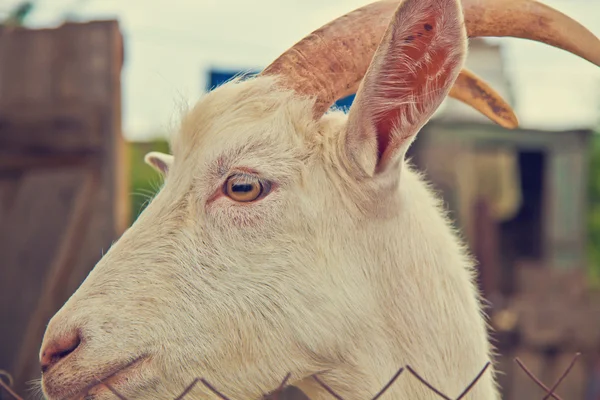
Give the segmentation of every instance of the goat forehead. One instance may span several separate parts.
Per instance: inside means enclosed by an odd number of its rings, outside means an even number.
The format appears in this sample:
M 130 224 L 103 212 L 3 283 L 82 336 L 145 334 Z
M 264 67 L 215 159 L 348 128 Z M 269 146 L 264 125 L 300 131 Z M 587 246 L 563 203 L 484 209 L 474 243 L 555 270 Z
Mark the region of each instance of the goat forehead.
M 251 137 L 267 140 L 287 141 L 294 140 L 291 136 L 311 137 L 307 132 L 318 130 L 316 122 L 312 120 L 312 100 L 298 98 L 292 92 L 275 88 L 273 78 L 261 77 L 244 81 L 234 80 L 219 87 L 202 97 L 198 102 L 184 117 L 180 128 L 172 140 L 174 153 L 184 153 L 191 148 L 204 148 L 218 142 L 224 143 L 243 142 Z

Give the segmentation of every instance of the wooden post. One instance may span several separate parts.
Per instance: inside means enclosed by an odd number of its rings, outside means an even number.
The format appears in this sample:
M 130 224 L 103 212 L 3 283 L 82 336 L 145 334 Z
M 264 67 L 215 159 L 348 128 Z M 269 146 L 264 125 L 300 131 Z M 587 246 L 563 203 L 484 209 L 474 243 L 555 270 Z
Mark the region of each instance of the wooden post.
M 490 212 L 489 205 L 484 199 L 479 199 L 475 202 L 474 209 L 474 222 L 475 226 L 474 233 L 474 253 L 478 262 L 480 283 L 480 287 L 486 299 L 491 300 L 495 295 L 499 295 L 502 275 L 500 268 L 499 240 L 498 225 L 493 219 Z
M 39 347 L 48 320 L 76 289 L 113 241 L 121 235 L 128 223 L 127 169 L 121 127 L 121 73 L 123 58 L 122 38 L 116 21 L 105 21 L 80 24 L 67 24 L 55 29 L 34 30 L 26 29 L 0 30 L 0 328 L 0 368 L 14 374 L 16 391 L 26 393 L 26 382 L 39 377 L 38 357 Z

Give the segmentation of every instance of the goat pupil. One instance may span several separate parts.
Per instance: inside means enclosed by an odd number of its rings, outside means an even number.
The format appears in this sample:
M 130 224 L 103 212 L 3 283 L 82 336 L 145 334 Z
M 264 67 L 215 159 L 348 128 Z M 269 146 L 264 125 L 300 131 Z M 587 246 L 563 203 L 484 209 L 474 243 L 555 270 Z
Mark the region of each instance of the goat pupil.
M 234 184 L 232 188 L 234 192 L 240 192 L 244 193 L 249 192 L 253 190 L 253 186 L 250 184 Z

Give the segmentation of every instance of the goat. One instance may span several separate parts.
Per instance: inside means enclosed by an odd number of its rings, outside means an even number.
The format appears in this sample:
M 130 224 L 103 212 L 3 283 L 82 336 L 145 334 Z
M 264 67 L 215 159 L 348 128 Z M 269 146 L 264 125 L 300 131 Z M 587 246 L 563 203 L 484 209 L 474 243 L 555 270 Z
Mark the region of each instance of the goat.
M 470 104 L 506 128 L 516 127 L 517 119 L 507 103 L 473 73 L 463 69 L 469 36 L 517 36 L 559 47 L 600 66 L 600 41 L 581 25 L 556 10 L 528 0 L 405 0 L 375 2 L 335 20 L 298 42 L 255 77 L 230 81 L 207 93 L 184 117 L 171 142 L 172 156 L 152 152 L 145 159 L 165 176 L 163 187 L 131 227 L 114 243 L 74 294 L 49 322 L 40 351 L 43 390 L 48 399 L 107 399 L 112 393 L 98 381 L 102 379 L 130 399 L 170 399 L 199 375 L 234 399 L 258 399 L 277 388 L 284 375 L 291 373 L 289 383 L 314 400 L 330 398 L 328 393 L 311 378 L 316 375 L 344 399 L 365 399 L 374 396 L 401 366 L 410 365 L 441 391 L 456 397 L 493 356 L 480 295 L 475 284 L 474 262 L 447 218 L 439 200 L 421 175 L 404 158 L 417 133 L 448 95 Z M 436 397 L 416 379 L 399 379 L 386 394 L 387 398 L 421 400 Z M 494 368 L 489 368 L 469 394 L 468 399 L 494 400 L 499 398 Z M 348 114 L 329 109 L 336 99 L 357 92 Z M 187 398 L 217 398 L 209 389 L 197 385 Z

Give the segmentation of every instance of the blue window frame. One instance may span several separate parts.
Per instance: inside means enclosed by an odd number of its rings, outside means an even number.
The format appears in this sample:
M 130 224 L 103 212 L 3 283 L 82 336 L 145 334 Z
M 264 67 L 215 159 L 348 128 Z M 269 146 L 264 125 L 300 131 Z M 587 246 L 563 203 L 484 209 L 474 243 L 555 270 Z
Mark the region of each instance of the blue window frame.
M 207 84 L 207 90 L 211 90 L 216 87 L 230 80 L 235 76 L 251 76 L 259 73 L 255 71 L 251 71 L 244 73 L 241 71 L 225 70 L 221 70 L 211 69 L 209 72 L 209 78 Z M 335 104 L 335 106 L 346 111 L 349 109 L 354 99 L 355 95 L 354 94 L 339 100 Z

